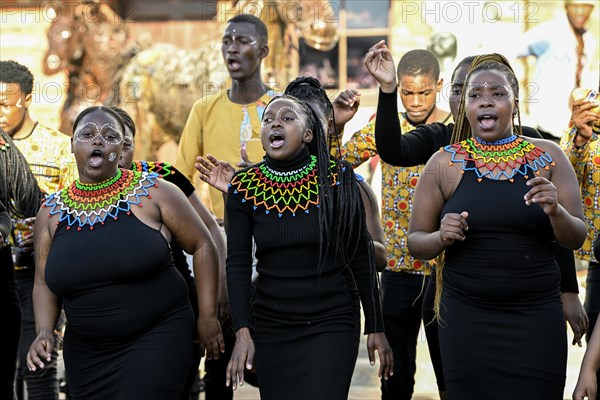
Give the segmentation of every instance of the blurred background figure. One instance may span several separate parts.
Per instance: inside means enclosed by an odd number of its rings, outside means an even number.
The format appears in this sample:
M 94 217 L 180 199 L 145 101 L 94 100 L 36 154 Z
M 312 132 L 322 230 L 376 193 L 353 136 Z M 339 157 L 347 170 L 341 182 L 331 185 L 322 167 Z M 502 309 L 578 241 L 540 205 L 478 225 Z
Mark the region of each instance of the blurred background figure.
M 571 111 L 568 102 L 571 91 L 577 87 L 598 87 L 598 65 L 593 63 L 597 45 L 593 33 L 585 28 L 597 1 L 564 0 L 565 14 L 541 24 L 526 32 L 519 42 L 520 46 L 516 57 L 525 58 L 532 55 L 536 60 L 533 69 L 533 77 L 530 85 L 531 97 L 525 100 L 524 104 L 533 120 L 533 126 L 537 128 L 544 138 L 557 141 L 562 137 L 564 128 L 568 124 Z

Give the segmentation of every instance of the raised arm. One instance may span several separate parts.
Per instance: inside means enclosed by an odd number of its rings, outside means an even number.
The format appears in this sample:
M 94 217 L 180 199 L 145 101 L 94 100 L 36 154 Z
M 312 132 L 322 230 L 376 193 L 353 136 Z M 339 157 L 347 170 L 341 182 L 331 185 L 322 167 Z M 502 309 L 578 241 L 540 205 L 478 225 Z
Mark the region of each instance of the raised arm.
M 160 212 L 161 221 L 173 236 L 173 240 L 186 252 L 193 255 L 193 266 L 196 285 L 198 292 L 198 303 L 199 317 L 197 323 L 198 334 L 200 339 L 200 351 L 202 356 L 206 348 L 207 359 L 219 358 L 219 353 L 224 351 L 224 344 L 217 316 L 218 300 L 218 282 L 219 274 L 218 251 L 209 231 L 181 190 L 169 182 L 160 182 L 159 190 L 155 190 Z
M 35 273 L 33 291 L 32 297 L 37 337 L 33 342 L 27 355 L 27 364 L 29 369 L 34 371 L 38 368 L 43 368 L 47 363 L 51 361 L 51 354 L 56 344 L 54 337 L 54 329 L 57 322 L 62 304 L 60 298 L 50 291 L 46 284 L 45 275 L 45 269 L 48 256 L 52 243 L 52 239 L 55 225 L 50 223 L 55 219 L 47 218 L 47 209 L 41 208 L 36 219 L 34 240 L 35 258 Z
M 444 124 L 440 123 L 425 124 L 419 125 L 413 130 L 407 133 L 402 132 L 398 114 L 397 101 L 397 88 L 391 93 L 386 93 L 380 90 L 377 107 L 377 122 L 375 126 L 375 141 L 378 153 L 383 161 L 394 166 L 410 167 L 425 164 L 429 159 L 440 147 L 450 144 L 451 128 Z

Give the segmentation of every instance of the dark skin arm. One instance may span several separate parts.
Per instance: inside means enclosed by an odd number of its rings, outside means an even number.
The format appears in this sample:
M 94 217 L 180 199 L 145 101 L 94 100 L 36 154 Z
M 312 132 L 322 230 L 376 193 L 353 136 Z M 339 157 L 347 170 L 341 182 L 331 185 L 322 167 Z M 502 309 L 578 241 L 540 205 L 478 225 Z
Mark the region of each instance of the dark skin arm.
M 446 200 L 456 187 L 459 181 L 460 174 L 454 172 L 445 172 L 452 168 L 459 168 L 454 165 L 449 165 L 450 154 L 441 151 L 433 155 L 425 167 L 418 182 L 413 199 L 413 209 L 409 226 L 408 248 L 411 254 L 416 258 L 428 260 L 434 258 L 447 247 L 456 241 L 461 241 L 465 239 L 465 233 L 468 229 L 468 213 L 464 212 L 460 214 L 454 213 L 449 213 L 444 216 L 441 221 L 439 217 Z M 457 177 L 457 180 L 449 181 L 442 177 Z M 438 171 L 441 165 L 442 171 Z
M 371 236 L 373 242 L 375 253 L 375 259 L 377 271 L 380 272 L 384 270 L 387 264 L 387 261 L 384 234 L 379 213 L 376 196 L 371 187 L 366 181 L 358 182 L 362 200 L 364 205 L 365 210 L 367 230 Z
M 27 355 L 27 363 L 29 370 L 34 371 L 45 367 L 47 363 L 51 361 L 51 353 L 55 346 L 54 333 L 54 329 L 60 313 L 61 305 L 61 299 L 49 290 L 46 284 L 45 275 L 45 269 L 48 256 L 50 250 L 58 216 L 56 215 L 50 218 L 47 217 L 47 209 L 41 208 L 38 214 L 39 218 L 35 228 L 34 244 L 35 252 L 35 263 L 36 267 L 33 291 L 32 295 L 37 337 L 33 342 Z
M 598 385 L 596 373 L 600 367 L 600 324 L 596 324 L 583 359 L 578 380 L 573 395 L 573 400 L 584 400 L 584 398 L 595 399 L 597 394 L 597 385 Z
M 529 180 L 527 184 L 531 189 L 525 196 L 525 201 L 527 205 L 538 204 L 550 218 L 556 240 L 563 246 L 570 249 L 578 249 L 584 243 L 587 232 L 587 228 L 583 218 L 583 213 L 579 188 L 575 172 L 571 167 L 568 159 L 559 146 L 552 142 L 538 139 L 530 139 L 530 141 L 546 151 L 552 157 L 556 165 L 550 169 L 550 173 L 541 175 Z
M 215 218 L 210 212 L 202 203 L 198 196 L 194 191 L 188 198 L 190 203 L 208 229 L 218 251 L 219 269 L 219 311 L 218 315 L 220 319 L 226 318 L 229 314 L 229 306 L 225 274 L 226 246 L 225 238 L 223 233 Z

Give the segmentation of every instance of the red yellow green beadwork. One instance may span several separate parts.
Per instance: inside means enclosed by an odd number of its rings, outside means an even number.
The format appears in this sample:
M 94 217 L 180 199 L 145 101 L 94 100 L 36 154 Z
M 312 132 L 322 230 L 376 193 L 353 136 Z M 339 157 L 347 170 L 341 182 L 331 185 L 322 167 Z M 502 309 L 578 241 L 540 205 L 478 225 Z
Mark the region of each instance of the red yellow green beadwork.
M 141 206 L 141 197 L 152 198 L 147 189 L 158 185 L 155 181 L 159 175 L 152 173 L 143 173 L 123 169 L 119 169 L 113 177 L 103 182 L 92 184 L 83 183 L 78 180 L 74 181 L 71 185 L 64 189 L 47 197 L 42 207 L 50 207 L 48 218 L 56 214 L 60 214 L 58 223 L 67 220 L 67 230 L 77 224 L 77 229 L 81 230 L 85 225 L 92 229 L 96 223 L 104 224 L 106 218 L 118 219 L 118 214 L 122 211 L 129 214 L 131 204 Z
M 538 176 L 541 169 L 548 169 L 555 164 L 550 155 L 540 148 L 519 136 L 513 135 L 498 141 L 489 143 L 476 138 L 470 138 L 458 143 L 453 144 L 443 147 L 445 151 L 452 153 L 452 158 L 450 164 L 460 163 L 463 171 L 475 171 L 480 182 L 483 177 L 497 180 L 506 179 L 512 182 L 517 173 L 528 179 L 530 172 Z
M 315 156 L 311 154 L 311 159 L 308 164 L 294 171 L 282 172 L 274 170 L 267 165 L 263 163 L 235 176 L 230 184 L 234 189 L 234 194 L 242 194 L 242 202 L 251 201 L 254 209 L 264 208 L 265 215 L 275 211 L 280 218 L 286 211 L 296 217 L 296 212 L 303 211 L 309 214 L 309 206 L 319 206 L 319 194 L 316 168 L 317 160 Z M 338 184 L 337 180 L 336 163 L 331 161 L 333 185 Z

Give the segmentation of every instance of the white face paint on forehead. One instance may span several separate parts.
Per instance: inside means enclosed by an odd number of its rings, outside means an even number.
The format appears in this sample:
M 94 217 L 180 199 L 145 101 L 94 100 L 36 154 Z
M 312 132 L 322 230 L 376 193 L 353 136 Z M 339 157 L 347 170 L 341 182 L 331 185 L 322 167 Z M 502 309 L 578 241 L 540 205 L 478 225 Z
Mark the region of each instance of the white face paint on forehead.
M 296 110 L 293 107 L 289 106 L 282 106 L 277 112 L 276 116 L 273 118 L 267 118 L 263 119 L 263 123 L 262 121 L 263 126 L 267 126 L 271 125 L 274 120 L 279 118 L 282 113 L 289 111 L 293 113 L 295 117 L 291 121 L 295 123 L 300 123 L 300 119 L 298 115 Z

